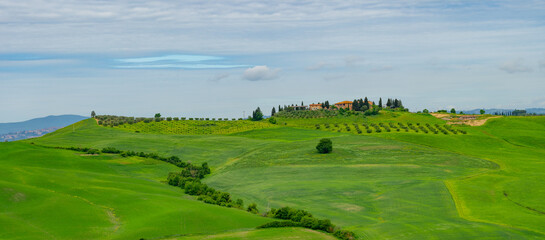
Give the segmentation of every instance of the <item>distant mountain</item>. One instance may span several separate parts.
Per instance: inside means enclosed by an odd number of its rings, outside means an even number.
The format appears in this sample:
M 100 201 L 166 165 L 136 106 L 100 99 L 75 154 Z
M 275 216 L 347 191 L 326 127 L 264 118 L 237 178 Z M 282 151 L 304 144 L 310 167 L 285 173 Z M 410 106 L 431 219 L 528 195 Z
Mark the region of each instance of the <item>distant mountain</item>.
M 495 109 L 484 109 L 486 114 L 492 114 L 506 112 L 511 112 L 515 110 L 516 109 L 499 109 L 493 108 Z M 545 114 L 545 108 L 528 108 L 524 109 L 518 109 L 521 110 L 527 110 L 525 111 L 529 114 L 537 113 L 535 114 Z M 480 114 L 480 110 L 482 109 L 476 109 L 472 110 L 465 110 L 461 111 L 464 112 L 466 114 Z
M 0 139 L 7 140 L 6 135 L 10 135 L 9 140 L 16 139 L 25 139 L 18 135 L 28 135 L 32 137 L 40 136 L 52 130 L 64 127 L 88 118 L 83 116 L 75 115 L 61 115 L 57 116 L 48 116 L 46 117 L 33 119 L 21 122 L 7 123 L 0 123 Z M 32 135 L 28 133 L 33 132 Z

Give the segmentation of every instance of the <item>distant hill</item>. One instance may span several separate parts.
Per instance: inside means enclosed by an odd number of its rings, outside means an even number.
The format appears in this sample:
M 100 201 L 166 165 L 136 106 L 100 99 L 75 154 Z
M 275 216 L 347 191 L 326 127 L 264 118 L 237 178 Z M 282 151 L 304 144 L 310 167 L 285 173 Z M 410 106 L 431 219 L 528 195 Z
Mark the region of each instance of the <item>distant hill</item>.
M 23 136 L 18 137 L 22 132 L 26 132 L 30 131 L 47 133 L 46 128 L 48 130 L 61 128 L 70 125 L 74 123 L 89 118 L 84 116 L 74 115 L 60 115 L 58 116 L 48 116 L 46 117 L 33 119 L 21 122 L 5 123 L 0 123 L 0 139 L 4 140 L 8 140 L 6 136 L 10 135 L 9 139 L 21 139 L 28 138 Z M 38 136 L 34 134 L 31 136 L 35 137 Z
M 510 112 L 516 110 L 514 109 L 499 109 L 493 108 L 495 109 L 485 109 L 485 113 L 487 114 L 491 114 L 505 112 Z M 527 108 L 525 109 L 519 109 L 521 110 L 525 110 L 530 114 L 536 113 L 537 114 L 545 114 L 545 108 Z M 476 109 L 472 110 L 465 110 L 461 111 L 464 112 L 466 114 L 480 114 L 480 110 L 482 109 Z

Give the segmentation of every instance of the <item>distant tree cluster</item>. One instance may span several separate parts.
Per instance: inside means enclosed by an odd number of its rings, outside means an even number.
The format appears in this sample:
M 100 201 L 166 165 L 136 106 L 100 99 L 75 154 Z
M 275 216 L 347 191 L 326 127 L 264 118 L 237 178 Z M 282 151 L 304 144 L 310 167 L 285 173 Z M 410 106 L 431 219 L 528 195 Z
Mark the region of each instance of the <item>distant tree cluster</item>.
M 263 119 L 263 114 L 260 108 L 259 107 L 254 111 L 253 112 L 251 118 L 252 121 L 259 121 Z
M 352 106 L 352 110 L 355 111 L 359 111 L 364 112 L 368 110 L 372 107 L 366 96 L 364 99 L 361 99 L 361 97 L 358 101 L 358 99 L 353 100 Z
M 403 110 L 404 108 L 404 107 L 401 100 L 399 99 L 394 99 L 388 98 L 386 105 L 387 108 L 394 109 L 399 109 Z
M 538 114 L 528 114 L 526 110 L 514 110 L 512 111 L 505 111 L 495 112 L 494 115 L 509 116 L 534 116 Z

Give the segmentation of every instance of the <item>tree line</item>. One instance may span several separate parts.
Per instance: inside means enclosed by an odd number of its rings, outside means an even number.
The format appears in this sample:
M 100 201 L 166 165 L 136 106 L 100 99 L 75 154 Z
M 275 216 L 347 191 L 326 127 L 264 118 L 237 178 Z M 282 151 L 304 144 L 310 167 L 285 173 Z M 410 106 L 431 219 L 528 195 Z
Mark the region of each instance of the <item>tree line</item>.
M 288 207 L 283 207 L 279 209 L 272 208 L 265 214 L 269 217 L 285 220 L 283 221 L 276 221 L 264 224 L 257 228 L 267 228 L 290 227 L 302 227 L 311 229 L 324 231 L 332 234 L 336 237 L 340 239 L 347 240 L 351 240 L 356 239 L 356 234 L 350 231 L 343 230 L 331 223 L 330 219 L 319 219 L 314 217 L 311 213 L 304 210 L 296 209 Z

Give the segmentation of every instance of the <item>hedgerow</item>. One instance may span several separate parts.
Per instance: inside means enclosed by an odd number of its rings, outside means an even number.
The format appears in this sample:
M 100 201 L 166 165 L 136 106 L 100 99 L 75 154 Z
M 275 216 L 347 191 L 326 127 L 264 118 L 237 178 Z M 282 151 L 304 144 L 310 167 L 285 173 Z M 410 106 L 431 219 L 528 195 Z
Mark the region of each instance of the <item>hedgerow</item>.
M 96 117 L 99 125 L 107 127 L 111 127 L 142 133 L 176 134 L 198 135 L 209 134 L 227 134 L 251 130 L 276 127 L 273 121 L 258 121 L 236 120 L 234 119 L 230 122 L 228 118 L 208 119 L 210 118 L 189 118 L 189 120 L 185 120 L 186 118 L 182 116 L 181 121 L 169 117 L 165 118 L 160 117 L 154 118 L 139 118 L 108 115 L 100 115 Z

